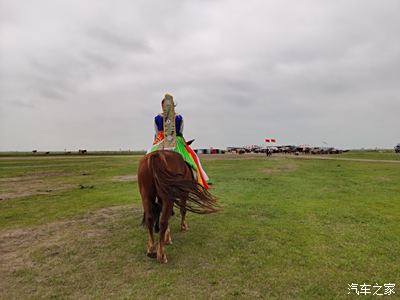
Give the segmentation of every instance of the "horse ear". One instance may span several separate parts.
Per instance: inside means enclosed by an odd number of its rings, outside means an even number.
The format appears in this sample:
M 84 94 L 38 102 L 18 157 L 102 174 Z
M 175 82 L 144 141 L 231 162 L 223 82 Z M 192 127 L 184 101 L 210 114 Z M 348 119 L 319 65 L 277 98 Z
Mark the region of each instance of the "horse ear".
M 191 145 L 195 140 L 196 139 L 193 139 L 187 142 L 186 143 L 187 145 Z

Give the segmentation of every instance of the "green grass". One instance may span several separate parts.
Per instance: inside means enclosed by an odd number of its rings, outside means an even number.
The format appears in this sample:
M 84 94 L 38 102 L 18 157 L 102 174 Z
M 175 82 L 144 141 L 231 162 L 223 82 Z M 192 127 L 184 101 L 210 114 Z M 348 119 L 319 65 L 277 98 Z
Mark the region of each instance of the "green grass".
M 179 233 L 179 213 L 171 219 L 173 244 L 167 248 L 169 264 L 161 265 L 145 256 L 147 235 L 145 229 L 139 226 L 142 217 L 141 202 L 135 181 L 115 181 L 115 176 L 135 175 L 140 156 L 117 156 L 112 157 L 75 157 L 36 159 L 14 159 L 0 160 L 0 180 L 21 176 L 42 176 L 41 180 L 51 187 L 68 184 L 68 190 L 51 192 L 45 195 L 33 195 L 0 201 L 0 298 L 91 298 L 146 299 L 165 298 L 228 299 L 235 298 L 350 299 L 346 284 L 355 283 L 383 284 L 391 282 L 400 285 L 400 226 L 400 164 L 326 160 L 299 160 L 290 158 L 221 160 L 203 159 L 203 164 L 213 181 L 212 192 L 220 198 L 223 211 L 212 215 L 188 215 L 189 232 Z M 1 182 L 0 188 L 11 190 Z M 43 173 L 57 175 L 43 177 Z M 79 188 L 79 184 L 93 188 Z
M 381 160 L 396 160 L 400 161 L 400 153 L 395 153 L 394 150 L 382 150 L 376 151 L 372 150 L 368 151 L 364 150 L 351 150 L 351 151 L 338 155 L 332 155 L 334 156 L 348 158 L 366 159 Z
M 35 157 L 40 158 L 44 157 L 63 156 L 69 157 L 80 156 L 108 156 L 113 155 L 111 156 L 122 155 L 143 155 L 147 152 L 144 150 L 131 150 L 109 151 L 92 151 L 90 150 L 84 154 L 82 154 L 77 151 L 39 151 L 35 153 L 34 152 L 20 151 L 4 151 L 0 152 L 0 157 Z
M 114 182 L 113 178 L 117 176 L 135 174 L 139 156 L 123 157 L 103 157 L 95 158 L 91 157 L 73 158 L 54 158 L 22 160 L 5 160 L 0 162 L 1 167 L 0 178 L 24 176 L 32 177 L 46 175 L 42 180 L 46 180 L 47 186 L 54 187 L 66 185 L 71 186 L 68 190 L 59 193 L 44 195 L 34 195 L 9 201 L 8 200 L 1 202 L 0 219 L 0 227 L 15 227 L 21 225 L 28 225 L 41 224 L 51 221 L 84 213 L 91 209 L 132 203 L 133 199 L 138 200 L 137 186 L 135 182 Z M 81 189 L 80 185 L 94 188 Z M 20 184 L 26 184 L 23 180 Z

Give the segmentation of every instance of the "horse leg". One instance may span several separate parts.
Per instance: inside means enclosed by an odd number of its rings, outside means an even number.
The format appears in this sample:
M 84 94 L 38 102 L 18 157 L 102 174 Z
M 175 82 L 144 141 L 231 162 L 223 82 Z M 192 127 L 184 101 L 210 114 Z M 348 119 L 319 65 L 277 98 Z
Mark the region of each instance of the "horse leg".
M 168 225 L 165 235 L 165 244 L 168 245 L 172 244 L 172 239 L 170 230 L 170 226 Z
M 180 208 L 181 220 L 180 229 L 181 231 L 185 231 L 189 228 L 188 227 L 186 220 L 186 200 L 187 202 L 186 196 L 185 198 L 180 200 Z
M 161 263 L 167 263 L 167 259 L 165 251 L 165 247 L 166 235 L 168 227 L 168 222 L 171 215 L 172 214 L 173 202 L 167 200 L 163 202 L 163 207 L 160 219 L 160 238 L 157 253 L 157 260 Z
M 156 258 L 157 254 L 156 246 L 155 244 L 153 230 L 155 222 L 155 217 L 152 210 L 151 204 L 153 199 L 147 195 L 143 195 L 142 200 L 143 198 L 144 216 L 144 220 L 147 226 L 148 230 L 148 237 L 147 252 L 147 256 L 152 258 Z
M 148 227 L 149 235 L 147 251 L 147 256 L 151 258 L 156 258 L 157 254 L 153 231 L 154 221 L 148 225 Z

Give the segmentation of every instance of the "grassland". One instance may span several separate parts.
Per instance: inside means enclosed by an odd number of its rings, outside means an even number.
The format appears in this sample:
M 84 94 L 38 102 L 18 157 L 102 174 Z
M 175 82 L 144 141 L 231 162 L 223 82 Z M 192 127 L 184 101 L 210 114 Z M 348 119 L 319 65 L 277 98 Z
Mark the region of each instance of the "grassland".
M 352 158 L 359 159 L 364 159 L 385 160 L 395 160 L 400 161 L 400 154 L 396 153 L 392 150 L 383 150 L 377 151 L 373 150 L 367 151 L 358 150 L 354 150 L 349 152 L 348 152 L 338 155 L 334 155 L 334 157 Z
M 400 286 L 400 164 L 388 162 L 324 160 L 305 160 L 288 157 L 271 158 L 242 156 L 238 158 L 230 156 L 218 160 L 215 156 L 203 158 L 203 164 L 213 181 L 212 192 L 219 197 L 224 210 L 218 214 L 202 216 L 190 214 L 188 218 L 189 232 L 178 232 L 178 215 L 171 220 L 173 244 L 167 247 L 168 265 L 161 265 L 146 257 L 146 230 L 139 226 L 142 213 L 135 175 L 140 156 L 73 156 L 4 158 L 0 160 L 0 270 L 0 299 L 52 298 L 185 299 L 277 298 L 286 299 L 349 299 L 347 285 L 351 283 L 395 283 Z M 383 157 L 357 155 L 348 158 L 371 158 L 378 161 Z

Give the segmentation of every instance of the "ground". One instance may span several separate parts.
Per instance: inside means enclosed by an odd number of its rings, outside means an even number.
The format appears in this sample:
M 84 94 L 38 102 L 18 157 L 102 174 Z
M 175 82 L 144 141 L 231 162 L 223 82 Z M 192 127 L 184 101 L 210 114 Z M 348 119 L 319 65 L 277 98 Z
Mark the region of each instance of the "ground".
M 179 232 L 179 213 L 171 219 L 173 244 L 167 247 L 168 264 L 161 265 L 146 256 L 146 230 L 140 226 L 142 210 L 136 182 L 136 171 L 140 155 L 106 156 L 9 157 L 0 159 L 0 299 L 53 298 L 121 298 L 125 299 L 184 298 L 210 299 L 233 298 L 352 299 L 355 295 L 348 295 L 348 284 L 355 283 L 380 284 L 397 283 L 397 293 L 393 299 L 400 294 L 400 225 L 400 156 L 384 153 L 345 153 L 333 160 L 307 159 L 290 156 L 267 158 L 262 155 L 248 155 L 202 156 L 203 164 L 213 181 L 211 192 L 218 196 L 224 211 L 211 215 L 188 215 L 189 231 Z

